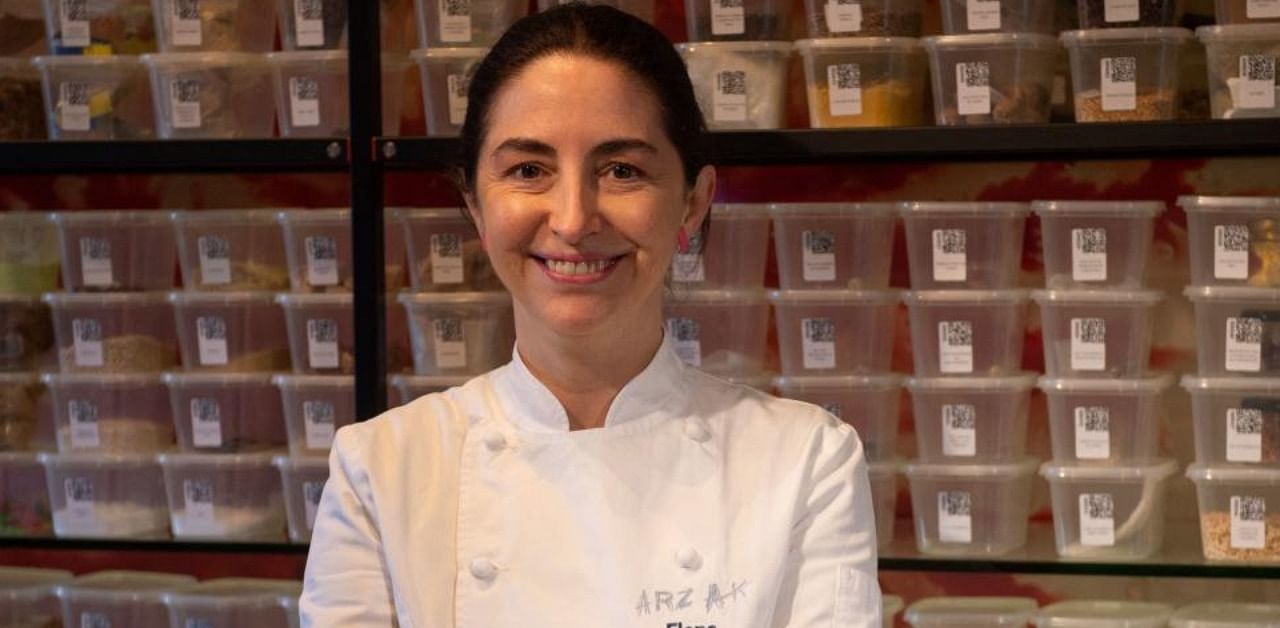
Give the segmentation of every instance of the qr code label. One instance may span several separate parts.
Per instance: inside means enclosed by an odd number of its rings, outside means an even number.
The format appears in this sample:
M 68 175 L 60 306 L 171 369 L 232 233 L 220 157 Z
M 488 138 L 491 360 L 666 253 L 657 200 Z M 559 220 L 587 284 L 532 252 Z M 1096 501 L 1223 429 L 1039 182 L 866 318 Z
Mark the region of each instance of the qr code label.
M 836 280 L 836 251 L 837 241 L 835 233 L 823 230 L 805 230 L 801 234 L 802 271 L 804 282 L 827 282 Z
M 939 323 L 939 365 L 941 373 L 956 374 L 973 373 L 973 326 L 971 321 L 944 321 Z
M 931 236 L 933 259 L 932 269 L 934 282 L 961 282 L 967 280 L 967 233 L 962 229 L 934 229 Z
M 1103 493 L 1084 493 L 1079 496 L 1080 533 L 1082 545 L 1093 547 L 1110 547 L 1115 545 L 1115 503 L 1112 495 Z
M 743 0 L 709 0 L 710 6 L 712 34 L 717 36 L 728 35 L 741 35 L 745 33 L 745 11 Z
M 1268 55 L 1244 55 L 1239 58 L 1239 80 L 1232 90 L 1233 105 L 1240 109 L 1272 109 L 1276 107 L 1276 58 Z
M 1249 279 L 1249 259 L 1250 235 L 1248 225 L 1216 225 L 1214 229 L 1214 275 L 1216 279 L 1243 280 Z
M 187 618 L 184 625 L 184 628 L 215 628 L 212 620 L 201 618 Z
M 72 319 L 73 341 L 73 352 L 74 362 L 77 367 L 90 368 L 100 368 L 105 366 L 105 355 L 103 345 L 103 332 L 100 322 L 94 319 Z
M 1074 408 L 1075 436 L 1075 449 L 1076 457 L 1083 460 L 1100 460 L 1110 458 L 1110 431 L 1109 408 L 1102 406 L 1083 406 Z
M 468 92 L 470 81 L 469 75 L 463 74 L 452 74 L 447 77 L 447 94 L 449 117 L 449 125 L 460 126 L 464 124 L 469 100 Z
M 747 118 L 748 90 L 748 77 L 745 70 L 735 69 L 721 70 L 715 74 L 715 88 L 713 92 L 713 120 L 720 122 L 745 122 Z
M 957 91 L 957 111 L 961 116 L 976 115 L 991 115 L 992 105 L 990 83 L 990 65 L 986 62 L 957 63 L 955 68 Z
M 1246 17 L 1250 20 L 1271 19 L 1280 18 L 1280 0 L 1247 0 L 1246 5 Z
M 676 352 L 683 361 L 691 366 L 701 367 L 700 325 L 696 321 L 690 318 L 676 317 L 667 319 L 667 333 L 672 339 Z
M 863 30 L 863 13 L 861 4 L 859 0 L 829 0 L 825 5 L 824 10 L 827 29 L 831 34 L 856 33 Z
M 1229 408 L 1226 413 L 1226 457 L 1229 462 L 1250 463 L 1262 463 L 1263 422 L 1264 418 L 1262 409 L 1248 408 Z
M 222 366 L 228 364 L 229 358 L 227 335 L 227 325 L 223 318 L 215 316 L 199 316 L 196 320 L 198 358 L 202 366 Z
M 304 424 L 306 444 L 308 449 L 326 451 L 331 447 L 336 428 L 336 418 L 334 405 L 328 401 L 308 400 L 303 403 Z
M 1236 372 L 1259 372 L 1261 368 L 1262 349 L 1261 345 L 1262 335 L 1262 319 L 1247 317 L 1227 317 L 1226 322 L 1226 335 L 1225 366 L 1226 370 Z
M 1106 369 L 1106 320 L 1099 318 L 1073 318 L 1070 322 L 1071 332 L 1070 355 L 1070 369 L 1077 371 L 1100 371 Z
M 322 119 L 320 105 L 320 89 L 319 82 L 313 78 L 303 77 L 291 77 L 289 81 L 290 99 L 290 118 L 294 127 L 301 128 L 312 128 L 320 126 Z
M 452 318 L 443 318 L 433 320 L 432 325 L 436 366 L 443 369 L 461 369 L 467 367 L 467 345 L 465 332 L 462 319 Z
M 804 369 L 823 370 L 836 368 L 836 328 L 834 320 L 827 318 L 806 318 L 801 320 L 801 341 L 802 361 Z
M 190 400 L 190 414 L 192 429 L 193 443 L 196 448 L 218 448 L 222 446 L 222 417 L 221 406 L 216 398 L 196 397 Z
M 68 412 L 70 427 L 70 444 L 72 449 L 96 449 L 100 448 L 99 411 L 97 405 L 91 401 L 74 399 L 68 402 Z
M 67 505 L 67 515 L 73 524 L 88 525 L 94 523 L 94 511 L 95 487 L 91 479 L 82 477 L 70 477 L 63 480 L 64 495 Z
M 81 268 L 83 281 L 87 286 L 102 287 L 110 287 L 114 282 L 112 263 L 112 250 L 111 243 L 107 238 L 93 237 L 81 237 L 79 243 Z
M 435 233 L 430 235 L 429 240 L 431 271 L 431 282 L 436 285 L 455 285 L 465 281 L 462 249 L 463 243 L 461 235 L 452 233 Z
M 59 128 L 64 131 L 75 132 L 85 132 L 91 130 L 92 122 L 92 114 L 90 104 L 91 97 L 90 93 L 91 87 L 88 83 L 64 82 L 59 86 L 58 119 Z
M 1002 24 L 1001 15 L 1001 2 L 997 0 L 968 0 L 966 8 L 966 18 L 968 30 L 978 32 L 999 30 Z
M 1139 0 L 1104 0 L 1104 21 L 1109 24 L 1128 22 L 1137 22 L 1140 18 L 1140 5 Z
M 170 17 L 170 36 L 174 46 L 203 46 L 202 27 L 202 20 L 200 0 L 173 0 L 173 13 Z
M 294 10 L 295 36 L 298 47 L 325 47 L 323 0 L 294 0 L 293 6 Z
M 318 509 L 322 498 L 325 482 L 304 482 L 302 486 L 306 519 L 306 525 L 308 530 L 313 530 Z
M 1107 280 L 1107 231 L 1102 228 L 1080 228 L 1071 230 L 1072 248 L 1072 272 L 1074 280 L 1083 282 Z
M 68 47 L 80 48 L 91 45 L 91 32 L 88 0 L 60 0 L 59 5 L 59 18 L 61 29 L 61 45 Z
M 440 37 L 443 42 L 450 43 L 469 43 L 472 39 L 472 9 L 470 0 L 440 0 L 439 10 L 440 22 Z
M 857 64 L 835 64 L 827 66 L 828 92 L 828 108 L 832 116 L 859 116 L 863 114 L 861 79 L 861 67 Z
M 701 231 L 694 231 L 689 237 L 687 247 L 682 251 L 678 251 L 673 259 L 671 271 L 673 281 L 681 283 L 698 283 L 706 280 L 705 263 L 703 237 Z
M 309 364 L 312 369 L 336 369 L 340 367 L 339 329 L 337 321 L 330 319 L 310 319 L 306 321 L 308 354 Z
M 186 525 L 196 529 L 207 529 L 215 523 L 214 516 L 214 486 L 211 480 L 195 479 L 184 479 L 183 484 L 183 492 L 185 508 L 181 518 Z
M 1230 546 L 1234 549 L 1264 549 L 1266 545 L 1266 504 L 1265 499 L 1259 496 L 1237 496 L 1230 496 Z
M 971 494 L 966 491 L 942 491 L 937 494 L 938 508 L 939 534 L 940 540 L 945 543 L 972 543 L 972 501 Z
M 307 280 L 309 285 L 315 287 L 335 286 L 339 284 L 339 275 L 337 259 L 337 244 L 334 238 L 325 236 L 311 236 L 304 238 L 304 246 L 307 265 Z
M 1101 59 L 1101 92 L 1102 110 L 1107 111 L 1133 111 L 1137 109 L 1137 96 L 1136 81 L 1137 61 L 1136 57 L 1107 57 Z
M 112 624 L 110 618 L 106 615 L 98 613 L 88 612 L 81 613 L 79 628 L 112 628 Z
M 175 129 L 198 129 L 202 127 L 201 84 L 198 79 L 175 79 L 170 82 L 170 103 L 172 115 L 172 124 Z
M 197 238 L 201 279 L 202 285 L 222 285 L 231 284 L 232 278 L 230 256 L 230 243 L 226 238 L 214 235 L 204 235 Z
M 943 404 L 942 409 L 942 441 L 943 455 L 950 457 L 971 457 L 976 456 L 976 407 L 970 404 Z

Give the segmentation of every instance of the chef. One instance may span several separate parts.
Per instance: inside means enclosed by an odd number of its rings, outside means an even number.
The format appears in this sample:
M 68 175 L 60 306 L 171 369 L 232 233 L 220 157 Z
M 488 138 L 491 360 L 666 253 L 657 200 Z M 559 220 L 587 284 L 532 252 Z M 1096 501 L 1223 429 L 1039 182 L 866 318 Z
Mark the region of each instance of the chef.
M 648 24 L 609 7 L 570 4 L 523 19 L 511 28 L 476 69 L 470 85 L 459 172 L 464 197 L 494 269 L 513 297 L 517 340 L 511 363 L 447 392 L 427 396 L 337 433 L 307 563 L 301 607 L 303 625 L 318 628 L 412 627 L 419 628 L 868 628 L 880 626 L 873 514 L 863 450 L 854 430 L 815 406 L 777 398 L 720 380 L 683 365 L 663 331 L 664 278 L 675 253 L 702 227 L 715 192 L 715 170 L 705 162 L 704 125 L 685 67 L 669 41 Z

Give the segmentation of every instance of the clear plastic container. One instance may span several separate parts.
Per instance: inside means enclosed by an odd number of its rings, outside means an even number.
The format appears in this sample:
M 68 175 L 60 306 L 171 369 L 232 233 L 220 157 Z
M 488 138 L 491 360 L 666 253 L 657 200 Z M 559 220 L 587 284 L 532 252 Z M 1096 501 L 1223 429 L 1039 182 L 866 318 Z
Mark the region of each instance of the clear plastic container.
M 391 220 L 401 227 L 410 263 L 409 279 L 414 292 L 479 292 L 504 290 L 503 285 L 493 270 L 487 253 L 482 246 L 478 233 L 462 208 L 405 208 L 392 210 Z
M 1187 374 L 1180 383 L 1190 393 L 1195 427 L 1196 462 L 1203 465 L 1253 465 L 1280 466 L 1280 379 L 1236 378 L 1202 378 Z
M 47 138 L 47 131 L 44 101 L 42 95 L 40 71 L 26 58 L 10 58 L 0 57 L 0 82 L 6 86 L 6 111 L 13 111 L 0 120 L 0 141 L 17 140 L 43 140 Z
M 1174 26 L 1180 22 L 1182 10 L 1181 3 L 1177 0 L 1142 0 L 1138 2 L 1129 2 L 1122 0 L 1085 0 L 1077 3 L 1078 27 L 1084 29 L 1106 29 L 1148 27 L 1163 27 Z
M 665 302 L 666 332 L 676 352 L 686 364 L 716 374 L 749 374 L 762 372 L 767 368 L 770 308 L 766 293 L 762 290 L 721 291 L 709 290 L 705 291 L 674 291 Z
M 1280 197 L 1233 197 L 1181 196 L 1177 202 L 1186 212 L 1188 229 L 1191 270 L 1191 285 L 1243 285 L 1280 288 L 1280 270 L 1273 261 L 1280 252 Z
M 58 450 L 65 453 L 90 452 L 113 454 L 148 454 L 173 448 L 174 432 L 167 391 L 159 374 L 115 375 L 81 374 L 45 374 L 42 378 L 50 393 L 57 429 Z
M 300 609 L 299 610 L 300 597 L 282 596 L 279 599 L 281 606 L 285 611 L 289 628 L 301 628 Z
M 82 13 L 76 3 L 65 0 L 44 0 L 44 13 L 49 53 L 59 55 L 87 55 L 138 54 L 156 51 L 156 37 L 151 0 L 100 0 L 84 3 Z
M 1280 289 L 1232 287 L 1203 287 L 1189 286 L 1183 292 L 1195 306 L 1198 373 L 1205 377 L 1234 376 L 1254 376 L 1269 377 L 1280 376 Z
M 1163 395 L 1172 383 L 1172 376 L 1165 374 L 1136 379 L 1070 379 L 1041 377 L 1038 384 L 1046 396 L 1053 456 L 1054 461 L 1071 464 L 1128 465 L 1145 464 L 1156 457 L 1160 418 L 1164 413 Z
M 1085 466 L 1046 462 L 1039 472 L 1048 481 L 1052 496 L 1057 551 L 1060 556 L 1110 560 L 1140 560 L 1159 552 L 1163 542 L 1166 481 L 1178 468 L 1174 460 L 1156 460 L 1145 466 Z
M 294 581 L 250 578 L 221 578 L 204 581 L 184 591 L 165 594 L 164 601 L 168 609 L 171 626 L 210 628 L 237 628 L 251 626 L 257 628 L 288 628 L 286 612 L 278 600 L 283 595 L 300 595 L 303 584 Z
M 1032 291 L 1032 297 L 1040 307 L 1046 374 L 1057 377 L 1086 377 L 1125 378 L 1140 377 L 1146 373 L 1150 355 L 1152 324 L 1156 307 L 1163 299 L 1163 294 L 1157 291 L 1075 290 Z
M 278 391 L 272 383 L 270 374 L 232 374 L 166 373 L 163 379 L 168 388 L 178 445 L 185 452 L 241 453 L 282 448 L 288 443 Z
M 289 288 L 289 275 L 283 247 L 283 232 L 275 217 L 275 211 L 267 208 L 238 210 L 177 211 L 170 215 L 176 230 L 177 246 L 184 285 L 187 290 L 208 291 L 280 290 Z
M 172 310 L 163 293 L 108 293 L 92 294 L 46 293 L 42 299 L 51 306 L 60 364 L 62 372 L 91 372 L 109 374 L 162 371 L 177 365 L 178 345 Z
M 355 382 L 352 376 L 294 375 L 276 375 L 272 381 L 280 391 L 289 443 L 290 453 L 294 456 L 314 456 L 327 457 L 337 429 L 355 422 Z
M 905 621 L 915 628 L 1025 628 L 1036 612 L 1037 604 L 1033 598 L 1013 597 L 992 597 L 974 596 L 970 597 L 937 597 L 921 599 L 908 607 L 904 616 Z
M 892 544 L 895 533 L 895 518 L 898 490 L 898 476 L 901 466 L 894 460 L 868 463 L 868 473 L 871 491 L 871 496 L 874 507 L 877 539 L 877 547 L 882 550 Z
M 775 378 L 774 383 L 781 396 L 811 403 L 820 407 L 854 427 L 862 443 L 865 456 L 868 461 L 875 462 L 891 460 L 897 453 L 899 410 L 901 395 L 901 378 L 893 374 L 864 376 L 800 376 Z
M 61 612 L 55 586 L 70 581 L 74 578 L 70 571 L 24 567 L 0 567 L 0 624 L 17 628 L 28 626 L 34 628 L 62 626 Z
M 995 556 L 1014 551 L 1025 546 L 1030 503 L 1031 483 L 1038 461 L 1028 459 L 1018 463 L 990 465 L 969 465 L 910 463 L 905 468 L 912 496 L 917 546 L 922 554 L 935 555 Z
M 1179 28 L 1111 28 L 1062 32 L 1061 40 L 1071 55 L 1075 118 L 1077 122 L 1127 122 L 1177 119 L 1179 95 L 1179 77 L 1181 57 L 1192 32 Z
M 1173 614 L 1169 622 L 1170 628 L 1280 628 L 1280 605 L 1266 604 L 1208 602 L 1188 605 L 1183 607 Z
M 466 376 L 459 377 L 453 376 L 430 376 L 397 375 L 390 377 L 390 382 L 398 397 L 397 405 L 406 405 L 420 397 L 430 394 L 437 393 L 465 384 L 471 378 Z
M 41 56 L 32 60 L 42 71 L 49 139 L 61 140 L 147 139 L 154 135 L 154 120 L 147 73 L 136 56 Z
M 50 221 L 47 213 L 27 211 L 9 210 L 0 213 L 0 293 L 15 295 L 37 295 L 44 292 L 56 290 L 60 271 L 58 231 Z M 2 130 L 0 137 L 4 137 Z
M 276 13 L 274 3 L 261 0 L 201 0 L 193 4 L 177 0 L 151 0 L 156 20 L 159 50 L 165 53 L 206 52 L 231 52 L 264 53 L 273 50 L 276 32 Z
M 166 212 L 145 209 L 141 211 L 103 211 L 57 212 L 49 215 L 59 231 L 64 289 L 71 292 L 135 292 L 170 289 L 174 280 L 175 239 Z
M 1164 628 L 1173 610 L 1166 604 L 1142 602 L 1075 600 L 1050 605 L 1043 608 L 1037 614 L 1034 621 L 1036 628 Z
M 831 39 L 807 39 L 795 43 L 804 61 L 810 128 L 901 127 L 923 125 L 927 90 L 927 60 L 919 40 L 903 37 L 843 37 Z M 824 6 L 830 11 L 842 11 L 853 5 L 832 2 Z M 807 0 L 811 5 L 821 0 Z
M 195 584 L 195 578 L 185 575 L 127 571 L 103 571 L 79 577 L 71 583 L 59 586 L 58 592 L 62 605 L 63 620 L 66 626 L 81 628 L 104 626 L 114 626 L 134 628 L 169 628 L 168 612 L 164 603 L 164 595 L 169 592 L 185 590 Z
M 1122 201 L 1039 201 L 1032 204 L 1032 209 L 1040 218 L 1046 288 L 1057 290 L 1073 288 L 1114 288 L 1135 289 L 1143 286 L 1149 254 L 1152 244 L 1155 217 L 1165 210 L 1163 201 L 1126 202 Z
M 280 471 L 289 527 L 289 535 L 292 542 L 299 543 L 308 543 L 311 538 L 318 508 L 329 473 L 328 461 L 322 457 L 300 457 L 276 456 L 272 462 Z
M 307 209 L 280 212 L 277 216 L 284 228 L 292 291 L 297 292 L 351 292 L 353 288 L 353 277 L 350 209 Z M 399 290 L 405 286 L 405 243 L 403 231 L 392 219 L 385 222 L 385 289 L 389 294 Z
M 347 0 L 330 0 L 326 2 L 316 3 L 303 0 L 277 0 L 276 4 L 280 27 L 281 43 L 284 51 L 309 50 L 333 50 L 346 49 L 348 44 L 348 17 Z
M 123 455 L 88 453 L 64 454 L 40 453 L 38 457 L 45 470 L 55 536 L 64 538 L 169 539 L 169 513 L 165 499 L 164 482 L 154 455 Z
M 911 202 L 902 204 L 901 209 L 908 247 L 911 287 L 916 290 L 949 289 L 1002 289 L 1018 286 L 1025 221 L 1030 206 L 1022 203 L 953 203 Z
M 1034 33 L 1050 35 L 1057 35 L 1055 24 L 1055 2 L 1048 0 L 996 0 L 998 4 L 992 4 L 991 0 L 944 0 L 941 5 L 943 33 L 947 35 L 990 33 Z
M 268 372 L 288 370 L 291 364 L 288 334 L 282 310 L 274 301 L 274 292 L 172 292 L 168 296 L 174 307 L 185 370 L 215 372 Z
M 1280 24 L 1242 24 L 1229 26 L 1208 26 L 1198 28 L 1196 32 L 1206 49 L 1212 118 L 1228 119 L 1280 117 L 1280 85 L 1277 85 L 1274 68 L 1275 58 L 1280 47 Z M 1233 10 L 1243 12 L 1247 0 L 1218 0 L 1219 12 L 1223 12 L 1223 5 L 1234 5 Z M 1280 12 L 1276 12 L 1272 21 L 1280 21 Z M 1251 7 L 1255 2 L 1247 2 Z
M 281 293 L 276 296 L 276 302 L 283 308 L 287 325 L 294 372 L 300 374 L 352 374 L 355 370 L 355 331 L 352 295 L 339 293 L 333 294 L 301 294 Z
M 782 41 L 791 39 L 790 19 L 792 11 L 792 3 L 781 0 L 744 0 L 738 4 L 720 0 L 685 0 L 685 10 L 687 33 L 690 42 L 727 41 Z
M 162 139 L 207 139 L 268 138 L 273 135 L 275 116 L 271 71 L 265 56 L 260 54 L 211 52 L 199 53 L 183 53 L 144 55 L 141 60 L 150 68 L 153 105 L 156 116 L 157 135 Z M 256 0 L 252 0 L 256 4 L 267 4 Z
M 415 372 L 420 375 L 476 375 L 484 373 L 509 361 L 514 343 L 514 326 L 511 296 L 504 292 L 479 292 L 475 293 L 438 293 L 400 294 L 398 300 L 405 308 L 409 319 Z
M 982 378 L 962 377 L 924 378 L 909 377 L 904 380 L 904 387 L 911 393 L 919 462 L 926 463 L 980 464 L 1015 463 L 1022 460 L 1026 452 L 1028 412 L 1030 392 L 1035 382 L 1035 374 L 1026 373 L 1014 376 Z
M 904 294 L 910 321 L 914 372 L 919 378 L 955 375 L 1004 376 L 1020 373 L 1024 340 L 1027 292 L 1019 290 L 987 291 L 910 291 Z
M 929 52 L 933 84 L 935 121 L 940 126 L 1045 123 L 1050 119 L 1053 83 L 1059 46 L 1050 36 L 1031 33 L 998 33 L 982 35 L 955 35 L 925 38 L 924 45 Z
M 468 87 L 475 68 L 487 52 L 487 48 L 434 48 L 413 50 L 410 57 L 417 63 L 423 88 L 423 104 L 428 136 L 449 137 L 458 135 L 465 120 L 468 103 Z
M 1199 506 L 1201 538 L 1204 556 L 1207 560 L 1259 563 L 1280 563 L 1280 468 L 1247 468 L 1193 464 L 1187 468 L 1186 475 L 1196 484 Z
M 0 292 L 0 373 L 36 371 L 50 364 L 53 357 L 54 337 L 52 315 L 48 306 L 37 295 L 7 295 Z
M 283 505 L 282 488 L 270 454 L 185 454 L 160 454 L 157 459 L 162 466 L 174 536 L 178 539 L 225 539 L 267 541 L 284 540 L 287 525 Z
M 782 373 L 789 375 L 865 374 L 890 372 L 900 294 L 896 291 L 813 290 L 770 291 L 769 299 L 774 308 Z
M 279 127 L 282 137 L 323 138 L 344 136 L 349 133 L 349 96 L 348 59 L 346 51 L 326 50 L 308 50 L 293 52 L 278 52 L 267 55 L 272 71 Z M 409 65 L 408 59 L 398 55 L 382 55 L 382 81 L 383 135 L 398 135 L 404 84 L 403 77 Z M 301 0 L 280 0 L 287 3 Z
M 46 389 L 37 373 L 0 373 L 0 451 L 18 451 L 52 449 L 54 445 L 54 430 L 51 404 Z
M 923 21 L 923 2 L 919 0 L 872 0 L 855 3 L 842 3 L 824 0 L 806 0 L 805 5 L 808 36 L 812 38 L 895 37 L 915 38 L 921 36 Z
M 686 64 L 695 93 L 709 130 L 724 130 L 778 129 L 785 127 L 787 72 L 792 43 L 778 41 L 724 41 L 676 44 Z M 745 5 L 764 2 L 772 4 L 774 0 L 744 0 Z M 713 3 L 720 3 L 728 0 L 709 0 Z M 689 3 L 696 3 L 700 0 L 685 0 Z
M 892 628 L 896 625 L 895 620 L 896 615 L 901 612 L 904 606 L 904 601 L 900 596 L 894 595 L 882 594 L 881 599 L 881 604 L 882 626 L 885 628 Z
M 770 222 L 766 204 L 713 204 L 708 219 L 708 233 L 705 240 L 701 232 L 689 233 L 689 246 L 684 252 L 677 251 L 671 266 L 670 277 L 672 283 L 679 287 L 707 289 L 743 289 L 764 287 Z
M 1280 10 L 1272 3 L 1262 0 L 1216 0 L 1215 5 L 1216 23 L 1220 25 L 1236 25 L 1266 23 L 1272 23 L 1280 21 Z
M 415 0 L 420 48 L 472 47 L 491 47 L 513 23 L 527 14 L 530 3 L 519 0 L 476 0 L 466 3 L 455 3 L 442 0 Z
M 4 523 L 0 528 L 0 537 L 13 537 L 36 538 L 51 537 L 53 533 L 49 496 L 44 468 L 40 463 L 37 454 L 33 452 L 0 452 L 0 514 Z M 11 610 L 4 607 L 14 601 L 7 593 L 7 578 L 0 567 L 0 625 L 6 625 L 4 621 L 12 621 Z
M 769 211 L 772 218 L 779 284 L 783 290 L 810 289 L 885 289 L 889 282 L 896 215 L 892 203 L 798 203 L 770 205 Z

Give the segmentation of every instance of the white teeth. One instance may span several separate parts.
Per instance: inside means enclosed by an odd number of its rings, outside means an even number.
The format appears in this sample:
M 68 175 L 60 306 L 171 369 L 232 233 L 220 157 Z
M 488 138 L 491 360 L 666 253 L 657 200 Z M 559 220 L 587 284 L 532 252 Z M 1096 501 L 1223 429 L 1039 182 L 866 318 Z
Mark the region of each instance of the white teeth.
M 576 275 L 585 275 L 598 273 L 607 268 L 613 264 L 613 260 L 599 260 L 588 262 L 573 262 L 547 259 L 546 264 L 549 269 L 558 274 L 571 276 Z

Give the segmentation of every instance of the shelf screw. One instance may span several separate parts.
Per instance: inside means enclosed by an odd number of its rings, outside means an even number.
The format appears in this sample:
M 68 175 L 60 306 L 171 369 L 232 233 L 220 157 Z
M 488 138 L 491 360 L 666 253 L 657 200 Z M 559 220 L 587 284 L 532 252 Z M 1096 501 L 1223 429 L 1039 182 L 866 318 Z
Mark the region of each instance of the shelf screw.
M 383 150 L 382 150 L 384 158 L 388 159 L 392 159 L 396 156 L 397 152 L 397 148 L 395 142 L 390 141 L 383 143 Z
M 329 158 L 335 160 L 341 158 L 343 151 L 342 146 L 337 142 L 331 142 L 326 148 L 326 153 Z

